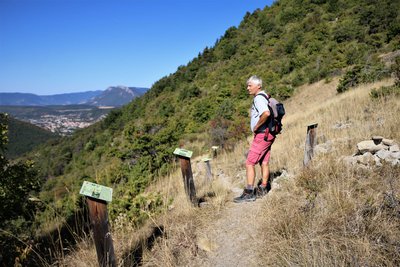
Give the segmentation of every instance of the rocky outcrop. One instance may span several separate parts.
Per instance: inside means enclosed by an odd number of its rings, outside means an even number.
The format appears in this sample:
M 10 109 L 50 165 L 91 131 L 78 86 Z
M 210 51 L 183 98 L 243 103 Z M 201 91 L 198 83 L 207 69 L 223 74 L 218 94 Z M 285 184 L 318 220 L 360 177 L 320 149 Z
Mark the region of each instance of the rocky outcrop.
M 350 165 L 357 165 L 363 167 L 382 166 L 383 162 L 386 162 L 393 165 L 400 165 L 400 149 L 398 144 L 394 140 L 385 138 L 380 136 L 375 136 L 370 140 L 361 141 L 357 145 L 357 153 L 351 156 L 343 157 L 345 162 Z

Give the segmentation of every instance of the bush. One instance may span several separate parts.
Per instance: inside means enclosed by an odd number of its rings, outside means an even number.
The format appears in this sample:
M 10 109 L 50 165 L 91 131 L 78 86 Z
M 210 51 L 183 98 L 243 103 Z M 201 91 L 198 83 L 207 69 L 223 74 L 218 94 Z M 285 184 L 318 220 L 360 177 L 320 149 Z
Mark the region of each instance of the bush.
M 340 93 L 347 91 L 349 88 L 354 87 L 362 83 L 370 83 L 381 79 L 388 76 L 390 72 L 382 65 L 368 65 L 362 66 L 358 65 L 354 66 L 351 70 L 348 70 L 344 76 L 339 82 L 339 84 L 337 88 L 337 92 Z
M 400 85 L 394 85 L 392 86 L 384 86 L 378 89 L 375 89 L 371 90 L 370 94 L 371 98 L 379 98 L 389 96 L 400 96 Z
M 396 58 L 394 63 L 391 67 L 391 70 L 393 74 L 395 81 L 395 86 L 396 84 L 398 88 L 400 85 L 400 56 Z
M 361 66 L 357 65 L 352 69 L 346 72 L 346 73 L 342 79 L 340 79 L 339 84 L 337 88 L 337 92 L 340 93 L 347 91 L 350 87 L 353 87 L 359 84 L 359 74 L 361 71 Z

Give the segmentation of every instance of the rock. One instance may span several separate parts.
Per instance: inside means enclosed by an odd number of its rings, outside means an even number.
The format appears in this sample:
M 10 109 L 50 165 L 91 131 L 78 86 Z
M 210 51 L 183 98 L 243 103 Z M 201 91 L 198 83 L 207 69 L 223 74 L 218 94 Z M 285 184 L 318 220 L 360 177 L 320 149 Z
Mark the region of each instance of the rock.
M 394 144 L 390 146 L 389 151 L 394 152 L 399 152 L 400 150 L 399 145 L 395 144 Z
M 391 154 L 391 156 L 393 159 L 397 159 L 400 160 L 400 151 L 396 152 L 392 152 Z
M 387 160 L 385 159 L 391 158 L 391 154 L 392 154 L 390 151 L 386 150 L 379 150 L 376 154 L 380 159 Z
M 357 147 L 360 153 L 362 153 L 362 154 L 367 152 L 374 153 L 385 148 L 387 151 L 388 147 L 382 144 L 380 144 L 376 145 L 373 140 L 368 140 L 366 141 L 358 142 Z
M 271 187 L 272 189 L 270 190 L 277 190 L 281 188 L 281 186 L 278 182 L 274 181 L 273 181 L 271 185 Z
M 364 165 L 369 165 L 375 162 L 374 158 L 372 154 L 373 153 L 367 152 L 362 155 L 356 156 L 355 158 L 357 159 L 357 163 L 360 163 Z
M 278 177 L 283 178 L 289 178 L 292 176 L 286 171 L 288 170 L 282 169 L 281 175 Z
M 358 167 L 368 169 L 373 165 L 382 166 L 382 160 L 393 165 L 400 165 L 400 150 L 399 146 L 395 141 L 390 139 L 386 139 L 380 136 L 373 136 L 371 140 L 362 141 L 357 144 L 358 152 L 350 156 L 343 157 L 339 160 L 343 160 L 346 164 L 351 165 L 355 165 Z
M 344 162 L 348 165 L 355 165 L 357 162 L 357 160 L 355 156 L 345 156 L 343 159 Z
M 331 128 L 338 129 L 343 129 L 350 128 L 352 126 L 352 122 L 348 121 L 344 122 L 338 122 Z
M 391 146 L 395 144 L 394 140 L 389 139 L 385 139 L 385 137 L 382 141 L 382 143 L 388 146 Z
M 380 158 L 376 155 L 374 155 L 374 159 L 376 167 L 377 166 L 382 166 L 382 164 Z
M 331 152 L 333 150 L 332 147 L 333 142 L 330 140 L 329 139 L 326 143 L 320 144 L 316 146 L 315 145 L 314 151 L 315 155 L 321 154 L 325 154 Z

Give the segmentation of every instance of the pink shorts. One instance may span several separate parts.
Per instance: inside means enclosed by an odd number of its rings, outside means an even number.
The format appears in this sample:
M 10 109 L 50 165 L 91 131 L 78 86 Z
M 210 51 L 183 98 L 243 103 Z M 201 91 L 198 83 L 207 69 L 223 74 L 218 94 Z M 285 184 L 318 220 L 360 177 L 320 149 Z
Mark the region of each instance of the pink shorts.
M 264 140 L 265 133 L 257 133 L 256 135 L 255 133 L 247 158 L 246 165 L 256 165 L 257 163 L 262 164 L 268 164 L 270 157 L 271 151 L 271 147 L 275 139 L 274 135 L 268 134 L 268 141 Z

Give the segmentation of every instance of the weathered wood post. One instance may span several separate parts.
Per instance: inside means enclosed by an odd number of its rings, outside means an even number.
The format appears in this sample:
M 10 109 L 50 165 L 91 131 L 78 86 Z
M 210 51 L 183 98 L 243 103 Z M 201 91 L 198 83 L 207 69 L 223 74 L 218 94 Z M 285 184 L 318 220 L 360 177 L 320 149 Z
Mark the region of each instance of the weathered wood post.
M 178 149 L 177 147 L 173 153 L 179 157 L 183 179 L 185 191 L 188 197 L 193 204 L 197 204 L 195 187 L 193 177 L 191 166 L 190 159 L 193 153 L 192 151 L 187 150 L 179 148 Z
M 317 138 L 316 137 L 316 131 L 318 124 L 319 123 L 313 123 L 315 124 L 308 125 L 307 128 L 307 133 L 305 145 L 305 149 L 304 156 L 303 165 L 306 166 L 312 158 L 314 154 L 314 148 L 316 145 Z
M 202 160 L 205 162 L 206 166 L 206 173 L 208 182 L 210 183 L 212 179 L 211 165 L 210 164 L 211 158 L 203 158 Z
M 116 267 L 116 259 L 114 251 L 113 242 L 109 229 L 109 225 L 107 207 L 107 202 L 111 202 L 112 198 L 112 188 L 103 186 L 90 182 L 84 181 L 79 194 L 85 195 L 88 207 L 90 222 L 93 230 L 94 238 L 98 261 L 100 267 Z
M 213 146 L 211 147 L 212 151 L 213 158 L 216 158 L 217 156 L 217 151 L 219 147 L 220 146 Z

